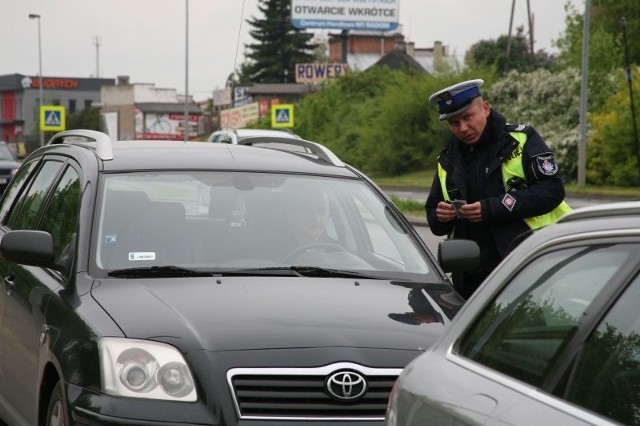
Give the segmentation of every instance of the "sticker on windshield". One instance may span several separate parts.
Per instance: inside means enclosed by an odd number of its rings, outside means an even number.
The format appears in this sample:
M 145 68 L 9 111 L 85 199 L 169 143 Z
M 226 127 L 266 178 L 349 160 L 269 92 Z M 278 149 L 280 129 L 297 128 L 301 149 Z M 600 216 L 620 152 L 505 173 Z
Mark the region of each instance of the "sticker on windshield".
M 155 252 L 130 252 L 128 256 L 129 261 L 144 261 L 155 260 L 156 256 Z

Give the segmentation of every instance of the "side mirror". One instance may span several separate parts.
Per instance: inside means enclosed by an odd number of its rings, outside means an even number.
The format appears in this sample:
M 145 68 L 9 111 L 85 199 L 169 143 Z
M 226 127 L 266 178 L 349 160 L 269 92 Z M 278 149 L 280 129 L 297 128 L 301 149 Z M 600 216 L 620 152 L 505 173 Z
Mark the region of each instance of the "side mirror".
M 439 243 L 438 250 L 438 262 L 445 272 L 459 272 L 472 269 L 476 267 L 480 264 L 480 249 L 476 242 L 470 240 L 460 239 L 454 239 L 450 240 L 444 240 Z
M 54 246 L 52 237 L 50 233 L 44 231 L 32 230 L 15 230 L 5 233 L 0 240 L 0 257 L 8 261 L 26 265 L 46 267 L 52 267 L 54 260 Z

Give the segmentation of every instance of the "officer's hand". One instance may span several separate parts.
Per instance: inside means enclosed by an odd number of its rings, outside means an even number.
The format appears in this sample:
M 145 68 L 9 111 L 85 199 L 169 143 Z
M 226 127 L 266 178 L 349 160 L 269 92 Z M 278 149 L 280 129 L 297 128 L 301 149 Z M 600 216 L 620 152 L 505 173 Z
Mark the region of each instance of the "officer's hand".
M 439 222 L 450 222 L 456 217 L 454 208 L 452 204 L 445 202 L 439 202 L 436 209 L 436 217 Z
M 471 222 L 478 222 L 482 221 L 482 213 L 481 204 L 478 200 L 476 202 L 464 205 L 460 207 L 460 211 L 461 211 L 465 218 Z

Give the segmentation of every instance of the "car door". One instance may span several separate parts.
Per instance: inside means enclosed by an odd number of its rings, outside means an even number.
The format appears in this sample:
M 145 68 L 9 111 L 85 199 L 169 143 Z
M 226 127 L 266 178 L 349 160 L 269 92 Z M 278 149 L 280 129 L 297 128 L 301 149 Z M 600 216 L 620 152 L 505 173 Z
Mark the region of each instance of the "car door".
M 622 424 L 631 425 L 640 425 L 640 311 L 637 306 L 640 299 L 640 275 L 636 275 L 627 289 L 619 296 L 595 329 L 586 340 L 576 361 L 568 370 L 571 378 L 565 387 L 560 386 L 556 393 L 571 402 Z
M 3 281 L 3 290 L 2 321 L 0 325 L 0 335 L 2 351 L 0 361 L 2 368 L 3 379 L 0 383 L 0 401 L 7 405 L 10 413 L 19 413 L 18 420 L 35 425 L 37 413 L 36 407 L 39 370 L 39 353 L 43 322 L 42 314 L 46 295 L 60 287 L 60 281 L 56 274 L 46 269 L 16 264 L 0 259 L 0 277 Z M 49 199 L 51 189 L 64 166 L 63 159 L 51 159 L 42 162 L 32 175 L 17 198 L 8 209 L 3 222 L 3 231 L 22 229 L 36 229 L 43 210 Z
M 31 173 L 37 164 L 37 160 L 26 164 L 21 168 L 8 188 L 0 206 L 0 223 L 3 223 L 11 207 L 17 200 L 22 188 L 25 187 Z M 4 372 L 4 364 L 1 359 L 4 359 L 4 346 L 7 340 L 3 337 L 4 333 L 0 332 L 0 416 L 5 417 L 5 407 L 3 403 L 3 397 L 2 384 L 7 382 Z M 6 302 L 7 298 L 10 294 L 3 284 L 0 288 L 0 328 L 6 315 Z M 0 234 L 4 233 L 2 230 Z
M 474 379 L 460 378 L 468 383 L 477 382 L 469 389 L 480 389 L 505 409 L 502 413 L 491 412 L 497 420 L 485 424 L 569 424 L 575 422 L 609 424 L 604 418 L 640 426 L 640 337 L 640 316 L 637 306 L 640 296 L 640 279 L 635 277 L 640 267 L 640 244 L 627 237 L 617 241 L 611 238 L 580 241 L 552 248 L 519 266 L 510 280 L 475 319 L 455 350 L 464 357 L 474 361 L 477 372 Z M 617 296 L 631 279 L 634 283 L 622 297 Z M 501 377 L 492 373 L 488 369 L 502 373 Z M 615 306 L 606 314 L 615 299 Z M 537 389 L 528 394 L 525 389 Z M 517 404 L 519 409 L 509 409 Z

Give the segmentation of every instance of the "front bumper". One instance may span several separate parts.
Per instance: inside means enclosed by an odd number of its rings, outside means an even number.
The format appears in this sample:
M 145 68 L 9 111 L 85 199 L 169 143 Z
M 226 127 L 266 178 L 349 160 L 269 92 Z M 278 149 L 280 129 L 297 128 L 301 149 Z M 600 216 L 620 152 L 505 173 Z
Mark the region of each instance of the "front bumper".
M 201 401 L 190 403 L 117 397 L 95 392 L 72 384 L 66 383 L 66 390 L 67 406 L 71 424 L 86 426 L 123 426 L 127 425 L 146 426 L 162 426 L 215 425 L 224 424 L 210 412 L 209 408 Z
M 71 424 L 78 426 L 196 426 L 210 425 L 225 426 L 231 425 L 244 426 L 274 426 L 280 424 L 288 426 L 335 426 L 339 424 L 334 421 L 284 421 L 280 422 L 272 420 L 227 420 L 221 415 L 212 414 L 210 408 L 200 401 L 193 403 L 181 403 L 166 401 L 156 401 L 115 397 L 95 392 L 70 384 L 66 384 L 66 392 L 68 410 Z M 383 421 L 355 421 L 347 423 L 357 426 L 383 426 Z

